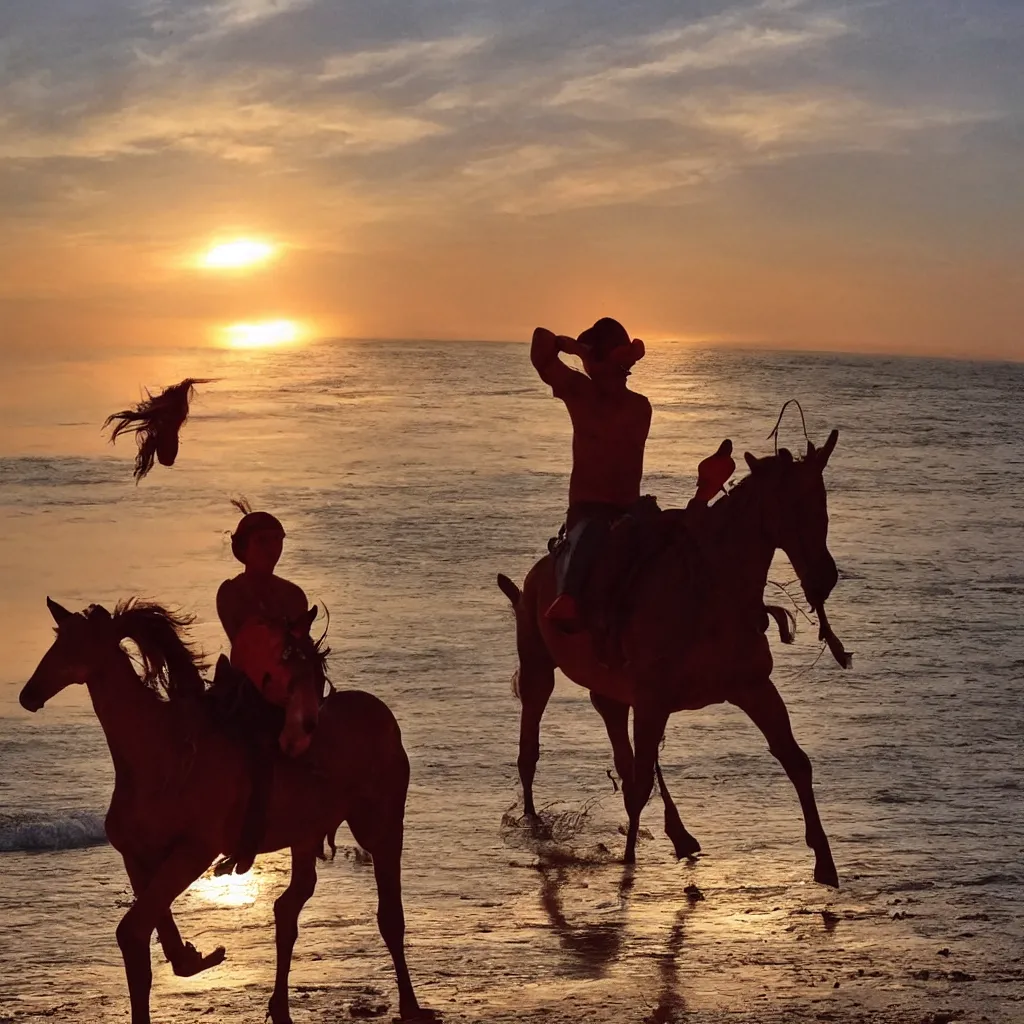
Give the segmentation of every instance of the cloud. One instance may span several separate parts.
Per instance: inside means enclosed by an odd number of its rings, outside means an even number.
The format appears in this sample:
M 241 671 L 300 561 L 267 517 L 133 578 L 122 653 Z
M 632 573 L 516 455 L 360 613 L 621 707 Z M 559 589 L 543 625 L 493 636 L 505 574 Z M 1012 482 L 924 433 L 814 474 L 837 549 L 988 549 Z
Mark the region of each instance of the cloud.
M 140 252 L 192 245 L 196 233 L 230 224 L 277 231 L 304 251 L 393 252 L 408 239 L 476 238 L 517 251 L 510 237 L 558 223 L 606 237 L 596 226 L 644 224 L 651 237 L 698 219 L 721 237 L 735 222 L 737 200 L 759 199 L 743 218 L 767 235 L 785 230 L 769 213 L 794 195 L 845 231 L 845 218 L 872 225 L 894 245 L 898 210 L 918 211 L 899 229 L 916 235 L 923 250 L 942 251 L 935 237 L 944 231 L 950 250 L 978 223 L 980 206 L 999 196 L 999 216 L 985 209 L 994 249 L 1020 224 L 1019 191 L 1024 85 L 1024 7 L 1000 0 L 883 0 L 857 5 L 830 0 L 637 0 L 588 0 L 587 5 L 530 0 L 382 0 L 360 5 L 329 0 L 6 0 L 0 6 L 0 224 L 7 238 L 29 232 Z

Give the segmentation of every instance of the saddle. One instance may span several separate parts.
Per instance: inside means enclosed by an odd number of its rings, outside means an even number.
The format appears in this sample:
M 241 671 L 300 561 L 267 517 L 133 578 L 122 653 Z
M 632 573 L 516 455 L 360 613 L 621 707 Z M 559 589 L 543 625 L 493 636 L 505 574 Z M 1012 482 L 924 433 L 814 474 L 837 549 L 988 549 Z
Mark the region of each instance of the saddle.
M 222 654 L 216 663 L 214 677 L 204 696 L 216 727 L 246 744 L 274 742 L 284 725 L 284 709 L 268 702 L 244 673 L 232 666 L 228 658 Z
M 671 544 L 683 557 L 684 574 L 689 578 L 693 603 L 699 602 L 702 579 L 707 579 L 708 569 L 702 553 L 700 541 L 691 528 L 693 517 L 688 510 L 670 509 L 639 517 L 625 516 L 613 525 L 603 547 L 594 562 L 585 587 L 582 604 L 585 627 L 590 631 L 598 659 L 609 667 L 621 667 L 624 661 L 621 636 L 634 610 L 637 598 L 647 572 Z M 680 609 L 680 624 L 686 618 L 684 610 Z

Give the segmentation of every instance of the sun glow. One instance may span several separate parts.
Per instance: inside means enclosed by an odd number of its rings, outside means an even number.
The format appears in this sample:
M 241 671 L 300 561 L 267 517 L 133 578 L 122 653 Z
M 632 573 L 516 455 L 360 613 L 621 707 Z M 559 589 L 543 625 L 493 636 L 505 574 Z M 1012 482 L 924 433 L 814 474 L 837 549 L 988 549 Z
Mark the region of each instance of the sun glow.
M 211 871 L 195 880 L 190 887 L 189 891 L 207 901 L 225 906 L 245 906 L 255 902 L 260 893 L 260 881 L 254 870 L 242 876 L 231 874 L 214 876 Z
M 214 245 L 199 257 L 198 265 L 204 269 L 237 269 L 253 267 L 268 262 L 277 252 L 277 247 L 270 243 L 254 239 L 240 238 Z
M 272 347 L 297 343 L 304 335 L 303 328 L 296 321 L 285 319 L 231 324 L 220 329 L 220 335 L 224 344 L 228 347 L 238 349 L 246 349 Z

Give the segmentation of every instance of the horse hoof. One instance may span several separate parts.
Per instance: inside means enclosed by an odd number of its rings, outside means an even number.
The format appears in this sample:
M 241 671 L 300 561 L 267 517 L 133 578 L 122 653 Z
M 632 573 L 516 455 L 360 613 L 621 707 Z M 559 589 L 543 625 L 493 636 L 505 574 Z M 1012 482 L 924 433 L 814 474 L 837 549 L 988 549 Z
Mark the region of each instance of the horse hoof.
M 398 1019 L 403 1022 L 407 1021 L 419 1024 L 427 1024 L 427 1022 L 436 1022 L 440 1023 L 442 1019 L 440 1015 L 437 1011 L 427 1008 L 417 1006 L 409 1009 L 400 1009 L 400 1016 Z
M 192 943 L 185 943 L 185 955 L 171 965 L 175 975 L 181 977 L 192 977 L 223 962 L 226 957 L 225 947 L 220 946 L 210 953 L 204 956 L 198 952 Z
M 839 889 L 839 880 L 837 870 L 834 864 L 830 863 L 826 865 L 816 865 L 814 872 L 814 879 L 817 883 L 825 885 L 835 889 Z
M 267 1015 L 273 1024 L 294 1024 L 287 1007 L 279 1008 L 272 997 L 268 1005 L 268 1011 Z
M 234 857 L 224 857 L 215 864 L 213 868 L 213 873 L 215 877 L 219 877 L 232 874 L 235 868 L 236 863 Z
M 687 833 L 684 837 L 673 840 L 677 860 L 688 859 L 694 859 L 701 851 L 701 845 L 696 839 Z

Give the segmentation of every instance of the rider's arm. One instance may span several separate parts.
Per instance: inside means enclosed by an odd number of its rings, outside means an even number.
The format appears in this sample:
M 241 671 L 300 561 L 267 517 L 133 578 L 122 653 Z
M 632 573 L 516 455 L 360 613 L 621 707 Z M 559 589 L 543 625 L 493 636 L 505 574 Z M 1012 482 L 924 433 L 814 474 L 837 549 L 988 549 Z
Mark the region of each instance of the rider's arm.
M 288 617 L 289 621 L 294 621 L 302 617 L 305 613 L 309 611 L 309 605 L 307 597 L 301 587 L 286 580 L 288 587 Z
M 239 605 L 232 586 L 232 581 L 226 579 L 217 591 L 216 604 L 218 615 L 229 641 L 233 642 L 236 634 L 243 624 L 245 616 L 244 611 Z
M 531 347 L 531 361 L 542 380 L 550 386 L 556 397 L 564 397 L 583 386 L 588 379 L 585 375 L 569 367 L 560 360 L 559 353 L 564 352 L 577 354 L 576 343 L 574 339 L 562 336 L 557 336 L 547 329 L 537 328 L 534 332 Z

